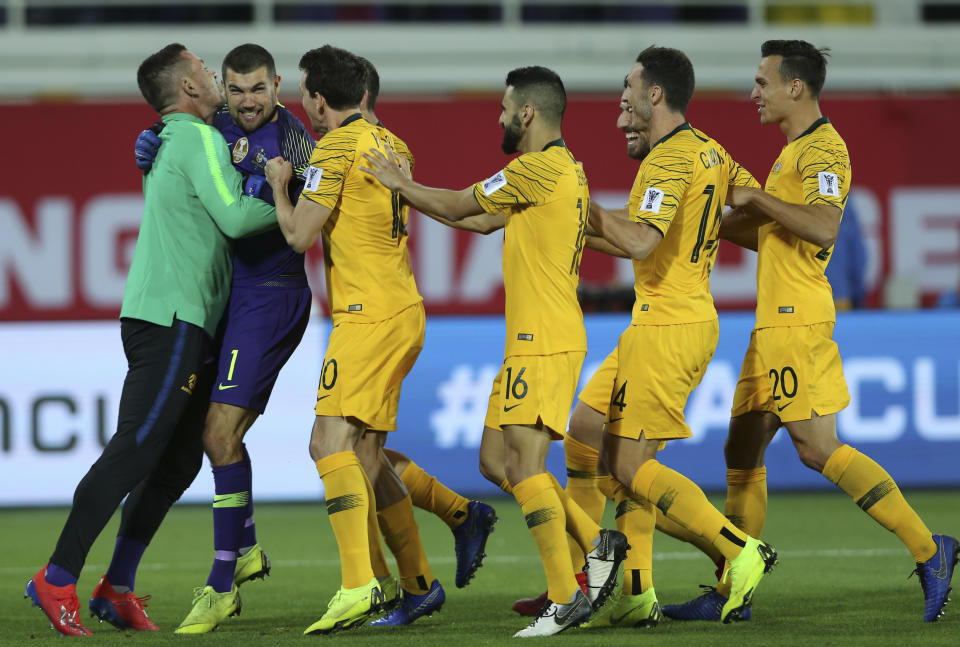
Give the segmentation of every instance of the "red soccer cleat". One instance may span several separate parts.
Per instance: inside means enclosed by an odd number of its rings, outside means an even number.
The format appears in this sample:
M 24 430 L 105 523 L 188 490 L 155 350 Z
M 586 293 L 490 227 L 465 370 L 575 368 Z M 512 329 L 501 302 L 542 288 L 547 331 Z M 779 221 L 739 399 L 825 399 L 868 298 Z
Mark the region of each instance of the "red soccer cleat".
M 523 616 L 537 616 L 539 612 L 547 602 L 548 596 L 546 591 L 536 598 L 525 598 L 517 600 L 512 607 L 514 611 Z M 581 571 L 576 573 L 576 579 L 582 591 L 586 594 L 586 573 Z
M 45 580 L 46 565 L 27 583 L 24 597 L 31 598 L 33 605 L 40 607 L 56 630 L 65 635 L 74 636 L 93 635 L 81 622 L 78 616 L 79 604 L 75 584 L 61 587 L 53 586 Z
M 137 597 L 133 592 L 117 593 L 107 579 L 104 574 L 93 592 L 89 604 L 91 617 L 98 617 L 101 622 L 105 620 L 119 629 L 130 629 L 140 631 L 155 631 L 160 629 L 149 618 L 144 609 L 145 603 L 151 596 Z

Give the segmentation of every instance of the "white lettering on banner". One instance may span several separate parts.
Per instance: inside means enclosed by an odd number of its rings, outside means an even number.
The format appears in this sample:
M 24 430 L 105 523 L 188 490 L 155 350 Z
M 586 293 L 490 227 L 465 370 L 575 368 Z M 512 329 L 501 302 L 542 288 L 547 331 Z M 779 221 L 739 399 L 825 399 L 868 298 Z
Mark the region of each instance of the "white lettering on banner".
M 930 189 L 908 188 L 896 188 L 891 190 L 889 211 L 892 252 L 892 275 L 911 277 L 921 292 L 937 292 L 957 286 L 960 258 L 960 188 Z
M 876 195 L 871 189 L 853 187 L 848 194 L 847 209 L 853 209 L 859 223 L 866 251 L 865 283 L 868 292 L 873 291 L 879 284 L 881 277 L 883 254 L 882 231 L 882 210 Z
M 6 323 L 0 326 L 0 346 L 4 371 L 0 371 L 0 505 L 68 504 L 76 486 L 116 429 L 117 411 L 126 365 L 117 321 L 104 322 L 40 323 Z M 312 320 L 308 326 L 303 340 L 281 373 L 268 406 L 257 426 L 262 433 L 250 433 L 245 441 L 258 469 L 257 494 L 264 500 L 319 499 L 319 481 L 304 447 L 312 423 L 322 346 L 330 325 Z M 208 503 L 213 494 L 212 482 L 204 470 L 181 500 Z M 29 478 L 42 473 L 43 479 Z
M 115 307 L 121 300 L 142 216 L 144 201 L 141 194 L 108 194 L 98 196 L 87 203 L 83 211 L 82 247 L 83 251 L 82 275 L 84 296 L 91 305 L 106 308 Z M 124 233 L 133 234 L 125 241 L 119 236 Z
M 484 421 L 492 386 L 498 372 L 498 367 L 494 365 L 482 365 L 476 372 L 472 366 L 461 364 L 453 367 L 448 380 L 439 384 L 436 393 L 443 407 L 431 413 L 429 419 L 436 445 L 443 449 L 462 447 L 475 448 L 480 446 L 484 425 Z
M 914 406 L 916 430 L 919 437 L 932 441 L 951 441 L 960 440 L 960 411 L 955 415 L 938 415 L 937 410 L 936 388 L 938 383 L 935 373 L 935 365 L 933 359 L 929 357 L 920 357 L 915 360 L 913 368 L 914 384 Z M 960 383 L 957 377 L 960 373 L 960 364 L 958 364 L 958 374 L 953 377 L 952 384 Z M 945 383 L 952 383 L 948 378 Z
M 838 435 L 845 440 L 852 442 L 891 442 L 899 438 L 906 430 L 908 416 L 905 407 L 898 405 L 886 405 L 882 415 L 866 417 L 862 413 L 861 384 L 868 382 L 879 382 L 889 393 L 901 393 L 907 386 L 906 371 L 902 362 L 894 358 L 880 357 L 860 357 L 843 361 L 844 376 L 847 382 L 851 399 L 850 404 L 838 414 Z
M 502 285 L 502 253 L 503 239 L 502 235 L 491 235 L 487 236 L 474 236 L 468 249 L 462 271 L 459 294 L 464 302 L 482 302 L 492 298 L 495 293 Z M 452 299 L 458 295 L 450 295 Z M 429 252 L 421 251 L 421 254 Z
M 451 299 L 453 295 L 453 278 L 455 270 L 456 236 L 455 230 L 411 209 L 410 220 L 417 219 L 417 228 L 411 244 L 414 248 L 415 272 L 418 287 L 425 300 L 443 301 Z
M 710 430 L 721 430 L 726 431 L 729 425 L 731 405 L 736 385 L 739 367 L 735 368 L 728 362 L 716 360 L 710 363 L 699 386 L 695 389 L 688 400 L 685 412 L 685 419 L 694 435 L 683 442 L 697 444 L 703 441 Z
M 70 200 L 66 198 L 49 197 L 38 200 L 35 212 L 35 234 L 31 229 L 15 201 L 7 199 L 0 199 L 0 230 L 3 234 L 0 238 L 0 309 L 10 303 L 10 279 L 15 278 L 26 301 L 38 309 L 62 308 L 71 305 L 75 299 L 71 277 L 73 228 L 73 215 Z

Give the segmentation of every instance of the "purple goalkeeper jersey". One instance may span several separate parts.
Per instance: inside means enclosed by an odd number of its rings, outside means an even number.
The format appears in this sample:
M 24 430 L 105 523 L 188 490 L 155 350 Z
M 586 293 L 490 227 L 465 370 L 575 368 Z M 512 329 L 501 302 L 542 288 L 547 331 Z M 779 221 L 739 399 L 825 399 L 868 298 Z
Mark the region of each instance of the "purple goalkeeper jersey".
M 302 189 L 302 175 L 314 145 L 313 137 L 303 124 L 283 106 L 277 106 L 278 120 L 265 124 L 252 133 L 247 133 L 235 123 L 226 108 L 217 113 L 213 124 L 223 135 L 231 152 L 234 165 L 244 177 L 244 191 L 274 205 L 273 191 L 265 179 L 265 165 L 270 158 L 281 156 L 293 164 L 294 177 L 289 186 L 291 200 L 295 203 Z M 263 234 L 234 240 L 234 264 L 232 286 L 237 287 L 297 287 L 308 285 L 304 268 L 304 254 L 291 250 L 279 228 Z

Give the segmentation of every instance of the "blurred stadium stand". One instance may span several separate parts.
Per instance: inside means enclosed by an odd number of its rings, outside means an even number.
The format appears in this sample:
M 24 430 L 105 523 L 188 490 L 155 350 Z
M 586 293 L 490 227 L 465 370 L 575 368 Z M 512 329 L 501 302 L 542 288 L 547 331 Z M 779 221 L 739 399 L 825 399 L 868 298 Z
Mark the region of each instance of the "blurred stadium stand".
M 49 96 L 131 96 L 130 74 L 147 50 L 156 49 L 175 38 L 213 61 L 239 42 L 254 40 L 274 52 L 281 70 L 293 68 L 303 49 L 330 41 L 364 53 L 379 66 L 395 92 L 473 92 L 499 89 L 504 71 L 523 61 L 550 61 L 573 91 L 607 90 L 609 66 L 622 67 L 623 53 L 646 43 L 667 43 L 687 51 L 697 68 L 699 89 L 742 90 L 756 64 L 757 42 L 767 38 L 791 37 L 830 43 L 835 55 L 830 74 L 830 87 L 853 90 L 960 89 L 960 1 L 932 0 L 602 0 L 598 2 L 567 0 L 336 0 L 328 3 L 297 0 L 6 0 L 0 4 L 0 84 L 3 98 Z

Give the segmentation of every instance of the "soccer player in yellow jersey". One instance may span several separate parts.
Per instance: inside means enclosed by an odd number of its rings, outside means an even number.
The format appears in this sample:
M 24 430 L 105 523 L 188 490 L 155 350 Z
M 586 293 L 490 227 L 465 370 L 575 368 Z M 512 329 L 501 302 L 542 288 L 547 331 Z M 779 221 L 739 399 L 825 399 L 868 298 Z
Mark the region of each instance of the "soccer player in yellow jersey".
M 447 487 L 402 453 L 383 447 L 383 458 L 391 463 L 409 493 L 412 504 L 436 515 L 448 525 L 454 535 L 456 560 L 456 587 L 465 587 L 482 564 L 486 542 L 497 520 L 494 508 L 480 501 L 470 501 Z M 378 626 L 388 626 L 411 623 L 422 615 L 429 614 L 433 609 L 428 605 L 424 606 L 417 595 L 405 595 L 400 605 L 384 618 L 371 623 Z M 370 123 L 383 127 L 374 110 L 380 90 L 379 75 L 374 65 L 365 57 L 358 57 L 365 71 L 365 93 L 361 106 L 362 116 Z M 384 588 L 384 596 L 389 601 L 393 587 L 388 586 L 389 569 L 384 561 L 373 565 L 374 571 Z M 402 140 L 394 137 L 392 144 L 396 153 L 406 160 L 412 173 L 414 165 L 413 154 Z M 383 531 L 386 535 L 393 528 L 389 522 L 389 511 L 378 513 Z M 378 508 L 383 508 L 376 481 L 374 487 Z M 393 537 L 387 535 L 388 547 L 396 543 Z
M 268 166 L 268 180 L 278 193 L 278 221 L 288 242 L 298 251 L 309 249 L 322 234 L 325 258 L 328 297 L 333 326 L 323 364 L 309 449 L 325 488 L 327 508 L 340 552 L 342 583 L 324 615 L 304 633 L 327 633 L 360 625 L 382 605 L 384 597 L 370 560 L 382 561 L 379 538 L 372 538 L 367 530 L 377 528 L 375 497 L 370 480 L 377 481 L 379 491 L 392 499 L 380 513 L 394 512 L 386 524 L 407 538 L 393 545 L 405 593 L 422 596 L 425 605 L 439 606 L 444 595 L 423 555 L 409 499 L 400 480 L 381 453 L 387 431 L 394 430 L 401 384 L 422 348 L 425 316 L 410 265 L 406 236 L 406 214 L 397 197 L 358 170 L 361 152 L 376 146 L 386 151 L 395 136 L 363 119 L 359 107 L 365 91 L 363 66 L 354 54 L 326 45 L 306 53 L 300 60 L 302 103 L 315 131 L 326 132 L 313 151 L 305 175 L 305 187 L 295 209 L 285 197 L 290 165 L 272 159 Z
M 630 327 L 621 335 L 617 349 L 616 369 L 603 440 L 603 458 L 613 477 L 631 494 L 636 514 L 644 516 L 648 537 L 652 536 L 655 519 L 653 508 L 689 531 L 710 541 L 731 564 L 726 577 L 732 591 L 720 617 L 726 622 L 739 618 L 761 578 L 777 561 L 772 547 L 740 531 L 709 503 L 698 485 L 655 460 L 665 441 L 692 435 L 682 415 L 688 396 L 700 381 L 718 342 L 717 316 L 709 289 L 709 275 L 715 259 L 717 232 L 728 187 L 740 170 L 720 144 L 688 124 L 684 115 L 694 88 L 694 72 L 688 57 L 676 49 L 652 47 L 641 52 L 626 79 L 619 124 L 626 134 L 629 155 L 642 161 L 626 210 L 618 215 L 591 204 L 590 225 L 595 232 L 634 260 L 636 301 Z M 649 567 L 638 572 L 637 593 L 651 587 Z M 652 550 L 652 540 L 637 548 L 648 555 Z
M 544 466 L 550 441 L 562 437 L 586 348 L 582 316 L 576 296 L 589 199 L 585 174 L 562 140 L 561 123 L 567 97 L 557 74 L 541 66 L 513 69 L 507 76 L 500 123 L 505 132 L 502 147 L 505 153 L 523 153 L 494 176 L 458 192 L 421 186 L 398 171 L 391 157 L 374 150 L 367 157 L 372 166 L 368 171 L 418 209 L 446 221 L 472 220 L 477 229 L 504 227 L 503 260 L 507 327 L 505 358 L 487 414 L 484 445 L 497 447 L 510 488 L 521 507 L 543 561 L 551 601 L 531 625 L 515 634 L 520 637 L 552 635 L 587 620 L 592 604 L 601 605 L 612 589 L 627 546 L 622 534 L 601 529 L 570 499 Z M 567 527 L 588 553 L 588 597 L 582 592 L 576 580 L 566 541 Z M 487 437 L 494 429 L 498 439 Z
M 746 532 L 757 533 L 764 524 L 766 508 L 765 448 L 781 425 L 786 427 L 801 461 L 847 492 L 862 510 L 900 538 L 913 555 L 926 602 L 924 621 L 937 621 L 946 602 L 958 550 L 956 538 L 933 534 L 906 501 L 890 475 L 873 460 L 838 440 L 835 414 L 850 403 L 837 345 L 832 341 L 835 312 L 830 287 L 824 275 L 835 241 L 852 177 L 846 145 L 828 119 L 821 114 L 818 99 L 826 77 L 826 52 L 804 41 L 771 40 L 764 43 L 752 93 L 762 124 L 777 124 L 788 140 L 768 175 L 765 190 L 731 186 L 726 202 L 736 209 L 721 227 L 721 236 L 758 253 L 758 299 L 756 321 L 735 393 L 726 451 L 729 487 L 727 508 Z M 677 608 L 680 616 L 693 611 L 703 596 Z

